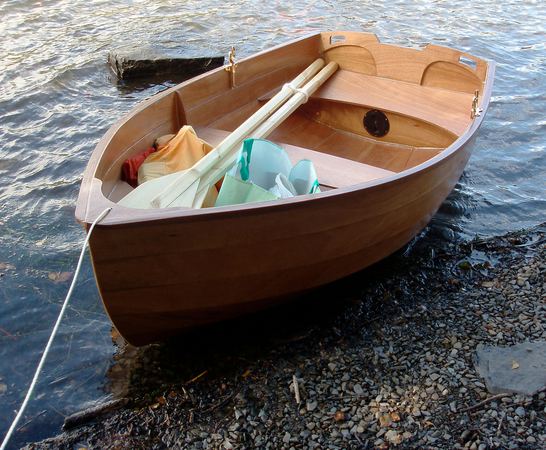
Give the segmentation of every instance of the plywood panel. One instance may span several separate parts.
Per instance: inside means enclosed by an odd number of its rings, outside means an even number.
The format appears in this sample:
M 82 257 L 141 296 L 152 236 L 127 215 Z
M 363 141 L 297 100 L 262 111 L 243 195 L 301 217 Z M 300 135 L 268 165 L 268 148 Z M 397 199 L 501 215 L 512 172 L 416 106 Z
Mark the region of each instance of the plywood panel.
M 185 104 L 185 114 L 187 122 L 197 125 L 209 125 L 229 114 L 233 111 L 255 100 L 262 95 L 276 87 L 281 85 L 297 76 L 307 66 L 298 64 L 296 65 L 285 65 L 284 61 L 282 66 L 258 76 L 254 79 L 238 85 L 232 89 L 226 89 L 217 95 L 213 96 L 193 107 L 189 107 Z
M 431 146 L 444 148 L 451 144 L 456 138 L 454 134 L 439 127 L 417 119 L 392 112 L 385 112 L 389 122 L 389 131 L 384 137 L 377 137 L 370 135 L 364 127 L 363 120 L 367 112 L 374 108 L 367 107 L 319 99 L 311 99 L 302 109 L 315 121 L 335 129 L 347 131 L 368 138 L 372 141 L 407 145 L 412 146 Z
M 430 64 L 424 71 L 421 81 L 422 86 L 427 86 L 453 90 L 470 93 L 474 93 L 475 90 L 481 90 L 482 84 L 476 73 L 466 67 L 449 62 L 440 61 Z
M 338 63 L 340 69 L 347 70 L 370 75 L 376 75 L 377 71 L 375 61 L 371 53 L 365 48 L 361 46 L 349 45 L 341 47 L 335 47 L 324 52 L 324 57 L 327 62 L 334 61 Z
M 410 168 L 418 165 L 439 154 L 443 150 L 438 148 L 414 148 L 406 164 L 405 169 L 409 169 Z
M 237 64 L 235 80 L 237 85 L 242 85 L 266 73 L 279 69 L 279 63 L 286 67 L 297 66 L 305 67 L 315 59 L 319 57 L 320 45 L 320 36 L 317 35 L 301 39 L 288 46 L 284 45 L 263 52 L 248 58 L 240 60 Z M 187 110 L 192 109 L 204 102 L 231 89 L 229 74 L 222 67 L 207 74 L 180 85 L 178 91 Z

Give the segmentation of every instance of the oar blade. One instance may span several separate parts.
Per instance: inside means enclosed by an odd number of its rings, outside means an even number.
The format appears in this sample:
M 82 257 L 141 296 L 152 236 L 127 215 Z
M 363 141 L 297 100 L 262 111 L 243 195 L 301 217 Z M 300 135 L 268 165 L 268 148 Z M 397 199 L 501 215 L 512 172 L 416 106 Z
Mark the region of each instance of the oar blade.
M 193 207 L 194 200 L 197 194 L 199 185 L 199 179 L 196 179 L 190 186 L 180 193 L 167 204 L 161 207 L 186 207 L 190 208 Z
M 155 207 L 152 203 L 152 201 L 157 194 L 157 192 L 162 190 L 169 186 L 180 174 L 180 172 L 169 174 L 146 182 L 140 185 L 135 189 L 130 192 L 118 202 L 118 204 L 125 207 L 143 209 L 150 209 Z

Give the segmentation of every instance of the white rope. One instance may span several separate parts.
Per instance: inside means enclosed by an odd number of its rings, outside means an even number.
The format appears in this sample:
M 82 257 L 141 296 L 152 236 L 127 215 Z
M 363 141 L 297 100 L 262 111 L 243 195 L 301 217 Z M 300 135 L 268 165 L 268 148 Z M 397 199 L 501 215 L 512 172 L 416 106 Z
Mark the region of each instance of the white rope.
M 48 341 L 39 363 L 24 400 L 0 447 L 0 450 L 5 450 L 10 439 L 18 423 L 21 418 L 33 392 L 39 376 L 52 344 L 67 306 L 78 276 L 82 263 L 86 248 L 94 228 L 111 210 L 113 208 L 106 208 L 95 220 L 92 224 L 83 245 L 73 279 L 61 309 L 58 317 Z
M 292 94 L 295 93 L 298 88 L 298 87 L 291 82 L 289 83 L 285 83 L 283 86 L 283 88 L 286 88 L 292 92 Z

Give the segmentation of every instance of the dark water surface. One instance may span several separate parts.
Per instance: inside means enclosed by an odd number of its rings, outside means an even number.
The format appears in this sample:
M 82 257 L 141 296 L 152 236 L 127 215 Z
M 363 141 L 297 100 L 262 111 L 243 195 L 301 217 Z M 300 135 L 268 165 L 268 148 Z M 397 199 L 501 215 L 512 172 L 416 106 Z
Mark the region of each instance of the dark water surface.
M 458 186 L 432 222 L 427 238 L 438 237 L 447 240 L 492 235 L 544 222 L 546 215 L 545 177 L 546 173 L 546 2 L 537 1 L 483 2 L 405 1 L 356 2 L 347 0 L 327 1 L 236 2 L 190 1 L 49 1 L 3 0 L 0 4 L 0 229 L 0 437 L 5 433 L 20 404 L 65 295 L 84 235 L 74 219 L 74 206 L 82 173 L 93 147 L 110 124 L 143 99 L 173 83 L 130 86 L 116 83 L 105 64 L 108 50 L 128 44 L 138 48 L 156 44 L 194 56 L 224 54 L 234 43 L 241 57 L 317 30 L 336 29 L 374 32 L 384 41 L 416 47 L 428 42 L 452 46 L 498 62 L 492 103 L 475 145 L 473 156 Z M 107 372 L 114 362 L 109 321 L 101 306 L 88 260 L 33 398 L 12 447 L 57 434 L 65 416 L 111 397 Z

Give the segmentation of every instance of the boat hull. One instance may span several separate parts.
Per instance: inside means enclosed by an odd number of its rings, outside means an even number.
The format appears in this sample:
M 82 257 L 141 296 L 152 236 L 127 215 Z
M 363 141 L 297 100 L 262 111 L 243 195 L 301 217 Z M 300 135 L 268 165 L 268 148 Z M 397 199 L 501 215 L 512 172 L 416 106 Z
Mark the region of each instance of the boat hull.
M 359 271 L 400 249 L 424 228 L 456 184 L 470 156 L 473 139 L 489 103 L 495 64 L 473 58 L 474 70 L 461 64 L 468 54 L 432 45 L 421 51 L 380 44 L 375 36 L 362 33 L 317 33 L 239 62 L 235 81 L 221 68 L 163 92 L 143 103 L 111 127 L 95 149 L 85 172 L 75 215 L 86 228 L 108 207 L 110 213 L 95 227 L 89 243 L 98 288 L 106 310 L 121 335 L 133 345 L 143 345 L 173 336 L 189 329 L 254 312 Z M 271 138 L 315 162 L 325 192 L 269 202 L 200 209 L 180 208 L 150 209 L 126 208 L 116 202 L 131 188 L 119 179 L 122 161 L 150 146 L 156 137 L 175 132 L 186 123 L 219 140 L 255 111 L 268 96 L 317 57 L 334 58 L 343 69 L 303 108 L 275 130 Z M 388 139 L 372 139 L 362 127 L 362 116 L 377 104 L 381 103 L 392 124 Z M 348 39 L 344 44 L 335 44 L 334 36 Z M 473 88 L 479 86 L 479 103 Z
M 114 226 L 98 226 L 91 239 L 91 250 L 96 276 L 105 307 L 120 333 L 132 344 L 141 345 L 177 334 L 183 330 L 231 318 L 265 308 L 292 295 L 330 282 L 358 271 L 384 258 L 403 246 L 425 227 L 458 180 L 470 156 L 469 145 L 463 145 L 457 152 L 428 169 L 388 183 L 288 205 L 278 205 L 210 216 L 162 220 Z

